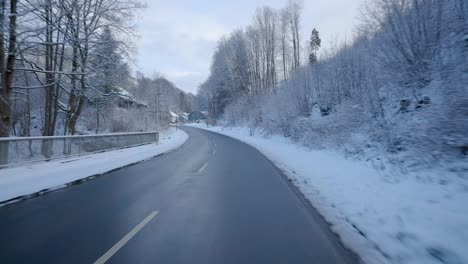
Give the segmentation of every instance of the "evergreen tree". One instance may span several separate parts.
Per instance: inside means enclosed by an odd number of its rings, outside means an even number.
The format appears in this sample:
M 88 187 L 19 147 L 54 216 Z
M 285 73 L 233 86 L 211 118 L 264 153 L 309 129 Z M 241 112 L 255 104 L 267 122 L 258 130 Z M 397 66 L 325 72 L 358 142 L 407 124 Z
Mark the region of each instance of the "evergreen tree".
M 129 73 L 128 66 L 124 61 L 123 57 L 120 53 L 119 48 L 119 44 L 109 27 L 105 27 L 98 39 L 98 44 L 94 51 L 94 74 L 95 72 L 94 83 L 98 91 L 105 94 L 108 94 L 114 91 L 116 86 L 125 82 Z
M 309 62 L 311 65 L 316 63 L 318 60 L 317 52 L 321 46 L 321 40 L 319 34 L 319 32 L 314 28 L 312 31 L 311 37 L 310 40 L 310 49 Z

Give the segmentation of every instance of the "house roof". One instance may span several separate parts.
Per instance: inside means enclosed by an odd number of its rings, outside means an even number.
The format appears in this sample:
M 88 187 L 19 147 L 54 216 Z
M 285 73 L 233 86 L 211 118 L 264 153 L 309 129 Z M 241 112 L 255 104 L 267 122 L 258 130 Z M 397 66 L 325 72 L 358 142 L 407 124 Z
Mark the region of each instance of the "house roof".
M 135 98 L 134 95 L 129 92 L 125 89 L 121 87 L 115 87 L 115 90 L 118 97 L 124 100 L 130 101 L 138 105 L 147 106 L 147 104 Z

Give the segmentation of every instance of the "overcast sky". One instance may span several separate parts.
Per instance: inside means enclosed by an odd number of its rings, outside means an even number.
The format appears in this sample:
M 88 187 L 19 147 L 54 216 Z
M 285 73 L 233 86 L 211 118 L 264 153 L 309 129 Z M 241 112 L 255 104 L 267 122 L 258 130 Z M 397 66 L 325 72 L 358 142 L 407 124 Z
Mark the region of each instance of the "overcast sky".
M 137 42 L 137 64 L 138 70 L 151 77 L 155 72 L 159 72 L 183 90 L 195 93 L 199 85 L 208 77 L 211 58 L 218 40 L 223 36 L 238 28 L 243 28 L 251 23 L 253 15 L 257 6 L 266 5 L 275 8 L 282 8 L 288 0 L 165 0 L 147 0 L 147 9 L 142 12 L 138 21 L 138 28 L 140 37 Z M 348 35 L 349 36 L 357 23 L 358 10 L 364 0 L 304 0 L 304 8 L 301 29 L 304 43 L 315 26 L 321 34 L 323 45 L 327 46 L 332 40 L 343 39 Z

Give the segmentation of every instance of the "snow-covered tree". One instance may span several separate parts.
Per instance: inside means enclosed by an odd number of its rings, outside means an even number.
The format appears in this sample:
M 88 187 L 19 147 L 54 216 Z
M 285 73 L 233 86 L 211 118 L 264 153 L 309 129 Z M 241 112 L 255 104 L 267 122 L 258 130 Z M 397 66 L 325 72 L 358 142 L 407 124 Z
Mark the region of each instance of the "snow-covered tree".
M 92 51 L 91 67 L 93 68 L 92 82 L 95 89 L 104 94 L 109 94 L 115 91 L 115 87 L 126 83 L 129 75 L 129 68 L 122 55 L 121 46 L 118 40 L 116 40 L 109 26 L 106 26 L 101 34 L 100 33 L 97 39 L 97 44 Z
M 297 57 L 298 41 L 296 37 L 300 23 L 300 5 L 291 0 L 282 12 L 263 6 L 256 11 L 253 24 L 247 27 L 245 36 L 250 72 L 251 93 L 246 97 L 233 96 L 236 88 L 229 85 L 230 77 L 229 66 L 224 64 L 223 48 L 219 47 L 214 59 L 210 76 L 201 89 L 201 95 L 206 95 L 212 109 L 229 124 L 249 126 L 253 130 L 259 128 L 268 133 L 278 133 L 308 145 L 341 147 L 346 144 L 346 151 L 361 153 L 362 144 L 353 141 L 355 135 L 365 136 L 367 145 L 393 153 L 400 152 L 399 158 L 416 159 L 430 165 L 446 158 L 466 154 L 468 147 L 467 137 L 468 95 L 466 91 L 468 61 L 467 36 L 467 5 L 465 0 L 442 1 L 428 0 L 376 0 L 368 3 L 361 19 L 363 23 L 358 26 L 351 40 L 334 44 L 322 51 L 321 61 L 317 61 L 317 51 L 322 46 L 318 31 L 313 29 L 310 41 L 310 63 L 313 67 L 299 65 Z
M 312 65 L 316 63 L 317 63 L 318 59 L 317 51 L 320 49 L 321 45 L 321 39 L 319 35 L 319 32 L 314 28 L 312 31 L 309 44 L 310 53 L 309 56 L 309 63 Z

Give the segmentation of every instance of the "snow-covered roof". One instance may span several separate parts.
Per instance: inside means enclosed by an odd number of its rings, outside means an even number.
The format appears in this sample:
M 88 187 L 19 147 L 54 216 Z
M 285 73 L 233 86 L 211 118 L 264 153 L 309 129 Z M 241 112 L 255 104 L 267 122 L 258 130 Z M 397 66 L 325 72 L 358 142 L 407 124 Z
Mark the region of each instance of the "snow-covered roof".
M 133 98 L 133 95 L 125 89 L 121 87 L 115 87 L 115 88 L 116 91 L 119 95 Z
M 139 100 L 134 97 L 130 92 L 125 89 L 121 87 L 115 87 L 115 89 L 117 96 L 123 99 L 131 101 L 139 105 L 147 106 L 147 104 L 146 103 Z

